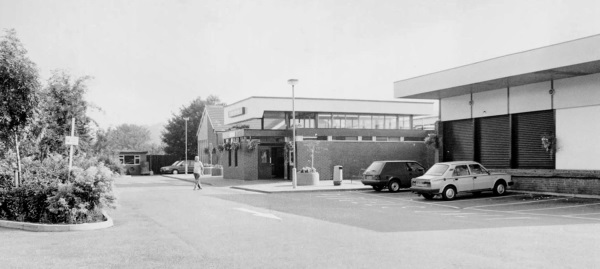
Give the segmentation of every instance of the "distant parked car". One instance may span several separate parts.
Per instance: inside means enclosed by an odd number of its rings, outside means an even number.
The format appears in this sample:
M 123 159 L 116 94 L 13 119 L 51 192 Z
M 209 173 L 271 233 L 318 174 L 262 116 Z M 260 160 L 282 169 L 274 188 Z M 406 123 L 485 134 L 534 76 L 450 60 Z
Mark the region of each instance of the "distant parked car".
M 363 174 L 363 179 L 360 181 L 365 185 L 370 185 L 376 191 L 380 191 L 386 187 L 391 192 L 396 192 L 403 188 L 409 188 L 411 185 L 411 178 L 422 176 L 425 170 L 420 163 L 410 160 L 390 160 L 386 161 L 375 161 L 369 166 Z
M 174 174 L 185 173 L 185 162 L 187 161 L 181 160 L 174 162 L 172 165 L 168 166 L 161 167 L 160 170 L 161 174 Z M 192 160 L 187 160 L 188 166 L 188 170 L 187 168 L 188 173 L 193 173 L 193 169 L 194 161 Z
M 472 161 L 458 161 L 450 162 L 438 163 L 431 167 L 423 176 L 413 179 L 410 190 L 421 195 L 426 199 L 433 199 L 434 195 L 441 194 L 444 200 L 453 200 L 458 192 L 468 192 L 478 194 L 484 191 L 492 191 L 497 195 L 505 195 L 507 187 L 514 184 L 510 175 L 503 173 L 491 173 L 480 164 Z

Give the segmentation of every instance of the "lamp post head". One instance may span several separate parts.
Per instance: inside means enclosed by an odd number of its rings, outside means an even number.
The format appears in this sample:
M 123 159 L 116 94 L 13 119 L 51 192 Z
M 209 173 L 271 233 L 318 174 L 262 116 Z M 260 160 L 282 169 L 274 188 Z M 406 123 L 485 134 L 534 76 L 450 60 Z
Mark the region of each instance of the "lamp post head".
M 189 120 L 189 117 L 183 117 L 184 120 L 187 121 Z
M 299 82 L 299 80 L 297 79 L 289 79 L 288 82 L 288 84 L 293 86 L 298 84 Z

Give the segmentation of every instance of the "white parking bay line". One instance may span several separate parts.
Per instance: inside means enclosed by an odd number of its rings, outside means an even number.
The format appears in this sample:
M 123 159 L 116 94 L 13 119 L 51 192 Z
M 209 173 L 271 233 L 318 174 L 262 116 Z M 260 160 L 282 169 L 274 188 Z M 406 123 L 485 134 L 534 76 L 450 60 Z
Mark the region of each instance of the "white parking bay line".
M 440 204 L 429 202 L 425 202 L 413 201 L 412 199 L 400 198 L 391 198 L 375 194 L 365 193 L 359 193 L 357 194 L 364 195 L 375 196 L 382 199 L 384 198 L 390 200 L 400 201 L 414 203 L 425 205 L 437 206 L 442 207 L 449 208 L 460 209 L 459 207 L 447 205 Z
M 589 213 L 573 214 L 563 215 L 564 217 L 579 216 L 593 215 L 597 215 L 600 214 L 600 212 L 595 212 L 597 213 Z
M 600 203 L 594 203 L 590 204 L 577 205 L 569 206 L 556 207 L 548 208 L 543 208 L 531 209 L 521 210 L 517 210 L 514 212 L 519 212 L 536 211 L 548 210 L 561 209 L 568 208 L 583 207 L 587 206 L 596 205 L 600 204 Z
M 561 200 L 570 199 L 568 198 L 555 198 L 557 199 L 552 199 L 538 200 L 522 202 L 508 203 L 501 203 L 489 205 L 484 205 L 468 207 L 464 208 L 465 209 L 470 209 L 488 207 L 504 206 L 509 205 L 517 205 L 524 204 L 537 203 L 551 201 Z
M 538 219 L 534 217 L 506 217 L 504 218 L 489 218 L 485 220 L 515 220 L 532 219 Z
M 480 213 L 470 213 L 458 212 L 456 213 L 442 213 L 441 215 L 447 216 L 451 216 L 468 215 L 476 215 Z

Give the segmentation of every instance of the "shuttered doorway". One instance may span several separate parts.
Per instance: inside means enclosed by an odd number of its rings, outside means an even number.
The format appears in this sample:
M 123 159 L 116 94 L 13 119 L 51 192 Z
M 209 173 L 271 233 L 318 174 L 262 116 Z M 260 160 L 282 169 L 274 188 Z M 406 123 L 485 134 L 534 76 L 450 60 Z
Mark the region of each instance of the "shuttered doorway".
M 473 121 L 469 119 L 467 120 L 449 121 L 443 123 L 443 157 L 444 161 L 458 161 L 473 160 L 473 145 L 474 139 L 473 134 Z
M 512 115 L 513 119 L 513 148 L 514 164 L 515 168 L 555 169 L 555 162 L 553 153 L 547 152 L 542 146 L 541 139 L 544 134 L 555 135 L 555 122 L 553 109 L 544 111 L 516 114 Z
M 511 145 L 510 138 L 510 119 L 508 115 L 501 116 L 479 118 L 475 120 L 476 139 L 476 160 L 483 164 L 486 168 L 510 168 L 510 149 Z

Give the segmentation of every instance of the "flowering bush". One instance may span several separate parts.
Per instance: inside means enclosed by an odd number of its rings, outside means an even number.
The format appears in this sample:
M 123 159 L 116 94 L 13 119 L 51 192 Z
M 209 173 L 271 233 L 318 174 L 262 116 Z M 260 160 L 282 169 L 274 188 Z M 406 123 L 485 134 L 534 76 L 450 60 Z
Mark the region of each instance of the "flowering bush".
M 105 208 L 115 208 L 116 198 L 113 193 L 113 182 L 117 174 L 107 167 L 95 157 L 80 156 L 74 159 L 74 166 L 69 174 L 68 169 L 68 160 L 60 155 L 52 155 L 42 161 L 23 158 L 23 166 L 22 185 L 18 187 L 8 184 L 0 185 L 0 219 L 46 223 L 82 223 L 102 220 L 101 210 Z
M 439 147 L 439 140 L 440 140 L 437 134 L 428 134 L 428 135 L 424 140 L 424 144 L 425 144 L 427 148 L 434 149 L 438 149 Z
M 248 143 L 247 148 L 247 150 L 250 152 L 254 150 L 260 143 L 260 141 L 258 140 L 252 140 Z
M 313 167 L 303 167 L 300 171 L 300 173 L 316 173 L 316 169 Z

